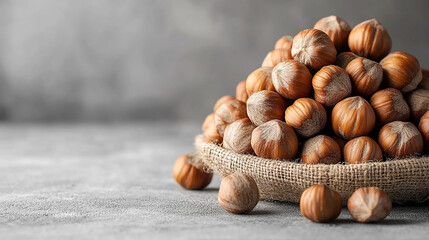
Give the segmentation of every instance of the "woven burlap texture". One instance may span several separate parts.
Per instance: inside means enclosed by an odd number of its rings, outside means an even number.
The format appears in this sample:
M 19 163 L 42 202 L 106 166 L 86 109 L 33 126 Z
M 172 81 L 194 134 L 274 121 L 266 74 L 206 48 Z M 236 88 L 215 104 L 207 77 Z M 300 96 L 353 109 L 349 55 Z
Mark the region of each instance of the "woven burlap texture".
M 357 164 L 339 164 L 329 165 L 321 164 L 311 165 L 288 161 L 266 159 L 250 155 L 238 154 L 232 151 L 220 147 L 214 144 L 205 142 L 200 134 L 195 140 L 196 149 L 205 165 L 214 172 L 223 177 L 235 172 L 241 172 L 252 176 L 258 184 L 261 198 L 266 199 L 298 203 L 302 192 L 307 188 L 317 184 L 326 184 L 340 193 L 344 203 L 358 187 L 375 186 L 385 190 L 393 201 L 398 203 L 411 202 L 423 202 L 429 199 L 429 156 L 373 163 Z

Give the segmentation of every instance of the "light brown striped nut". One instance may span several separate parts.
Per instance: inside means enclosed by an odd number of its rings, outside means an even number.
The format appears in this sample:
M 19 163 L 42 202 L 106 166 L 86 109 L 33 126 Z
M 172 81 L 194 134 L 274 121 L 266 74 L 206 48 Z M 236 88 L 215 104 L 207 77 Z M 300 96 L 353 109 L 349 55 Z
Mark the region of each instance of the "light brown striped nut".
M 251 146 L 251 139 L 252 133 L 255 127 L 248 118 L 243 118 L 232 123 L 228 125 L 225 129 L 223 140 L 223 146 L 227 149 L 233 150 L 238 153 L 252 154 L 253 150 Z
M 203 170 L 191 164 L 192 158 L 199 157 L 192 154 L 185 154 L 178 158 L 175 163 L 173 167 L 173 176 L 178 183 L 183 187 L 187 189 L 197 190 L 205 188 L 211 181 L 213 174 L 204 172 Z
M 305 137 L 310 137 L 314 136 L 318 133 L 325 127 L 327 120 L 327 116 L 326 112 L 324 108 L 321 104 L 314 100 L 309 98 L 301 98 L 297 100 L 285 110 L 285 120 L 288 125 L 294 128 L 298 135 Z
M 351 215 L 355 221 L 363 223 L 372 222 L 376 222 L 382 220 L 387 217 L 390 213 L 392 209 L 392 202 L 387 193 L 380 189 L 376 187 L 363 187 L 356 190 L 351 196 L 348 200 L 347 206 L 349 211 Z
M 300 209 L 303 216 L 315 222 L 328 222 L 335 219 L 340 215 L 342 208 L 342 201 L 341 197 L 339 193 L 331 189 L 325 185 L 314 185 L 303 192 L 300 199 Z
M 252 134 L 251 144 L 254 151 L 257 156 L 265 158 L 274 159 L 293 159 L 297 153 L 298 147 L 298 139 L 293 129 L 282 121 L 278 120 L 272 120 L 255 128 Z
M 407 53 L 403 52 L 393 52 L 388 55 L 380 61 L 383 71 L 383 79 L 384 83 L 390 87 L 395 88 L 399 90 L 403 93 L 407 93 L 415 90 L 422 80 L 422 73 L 419 62 L 415 57 Z
M 277 92 L 266 90 L 264 90 L 253 94 L 249 99 L 247 103 L 247 114 L 254 125 L 258 126 L 264 123 L 274 119 L 283 120 L 285 110 L 287 106 L 286 102 Z
M 335 63 L 337 52 L 333 43 L 329 37 L 326 33 L 320 30 L 316 29 L 307 29 L 300 32 L 294 37 L 291 52 L 294 59 L 304 64 L 309 68 L 314 70 L 318 70 L 324 66 Z
M 220 106 L 215 112 L 214 121 L 215 121 L 215 125 L 220 135 L 223 137 L 224 131 L 226 127 L 226 126 L 235 121 L 243 118 L 247 118 L 247 114 L 246 105 L 244 102 L 237 100 L 229 100 Z
M 363 137 L 358 137 L 351 140 L 344 146 L 344 159 L 346 163 L 353 164 L 357 164 L 371 162 L 376 162 L 383 161 L 383 153 L 381 149 L 375 141 L 371 138 L 367 136 L 361 136 Z
M 319 135 L 309 139 L 304 143 L 302 152 L 301 157 L 302 162 L 306 164 L 333 164 L 341 162 L 341 150 L 337 143 L 331 138 L 325 135 Z
M 211 125 L 214 125 L 214 113 L 210 113 L 212 114 L 207 115 L 203 123 L 201 128 L 204 133 Z
M 321 30 L 326 33 L 334 44 L 336 48 L 337 52 L 340 52 L 347 47 L 348 43 L 348 37 L 351 30 L 351 29 L 348 23 L 342 19 L 336 16 L 332 15 L 331 16 L 325 17 L 317 21 L 313 28 Z
M 421 69 L 422 73 L 422 80 L 418 87 L 420 89 L 424 89 L 429 90 L 429 71 L 425 69 Z
M 417 89 L 408 95 L 407 100 L 409 107 L 410 105 L 411 113 L 412 117 L 414 121 L 418 122 L 424 113 L 429 110 L 429 90 L 423 89 Z
M 349 77 L 345 70 L 337 66 L 333 65 L 329 65 L 322 68 L 314 75 L 312 80 L 312 84 L 314 91 L 314 96 L 315 100 L 327 107 L 331 107 L 343 99 L 347 97 L 351 94 L 352 88 L 351 82 Z
M 354 92 L 361 96 L 367 97 L 374 93 L 379 87 L 383 79 L 383 70 L 380 64 L 371 60 L 362 57 L 358 57 L 353 60 L 347 65 L 346 70 L 347 73 L 350 77 L 353 87 Z
M 379 124 L 384 125 L 390 122 L 397 121 L 408 121 L 410 116 L 410 109 L 402 94 L 399 90 L 392 88 L 388 88 L 375 92 L 370 100 L 371 105 L 374 110 Z
M 246 86 L 246 81 L 241 81 L 236 87 L 236 99 L 243 102 L 247 102 L 248 96 Z
M 240 214 L 247 213 L 251 212 L 258 202 L 260 197 L 258 188 L 256 183 L 254 179 L 250 176 L 245 174 L 239 173 L 235 173 L 229 175 L 222 180 L 219 190 L 218 197 L 218 202 L 223 208 L 229 212 L 236 214 Z
M 339 54 L 338 55 L 334 64 L 344 69 L 346 69 L 347 65 L 353 60 L 359 56 L 352 52 L 343 52 Z
M 310 72 L 305 65 L 297 61 L 293 60 L 288 60 L 277 65 L 273 70 L 272 75 L 272 79 L 275 90 L 281 95 L 286 98 L 293 100 L 297 99 L 301 97 L 305 97 L 309 96 L 312 90 L 311 79 L 312 81 L 312 76 Z
M 355 26 L 349 34 L 348 43 L 350 50 L 360 56 L 368 58 L 373 60 L 378 61 L 384 57 L 389 53 L 391 49 L 392 43 L 390 36 L 386 30 L 381 24 L 380 22 L 375 19 L 370 19 L 359 24 Z
M 274 50 L 275 49 L 285 49 L 289 50 L 290 53 L 293 41 L 293 38 L 291 36 L 287 35 L 286 35 L 284 37 L 283 35 L 280 39 L 279 38 L 275 44 Z
M 286 49 L 275 49 L 267 54 L 263 61 L 262 65 L 260 66 L 265 67 L 274 67 L 281 62 L 286 61 L 284 60 L 292 59 L 290 50 Z
M 213 121 L 204 132 L 204 134 L 203 135 L 206 142 L 217 144 L 221 144 L 223 140 L 222 136 L 219 133 L 215 125 L 214 120 Z
M 421 118 L 419 124 L 419 129 L 423 136 L 425 145 L 425 151 L 428 152 L 429 152 L 429 111 L 427 111 Z
M 247 78 L 246 83 L 246 88 L 249 98 L 253 93 L 258 92 L 264 90 L 269 90 L 274 91 L 275 89 L 272 82 L 272 72 L 273 68 L 271 67 L 261 67 L 252 72 Z
M 424 143 L 423 142 L 423 138 L 421 134 L 417 128 L 412 123 L 408 122 L 396 121 L 389 123 L 382 127 L 379 133 L 378 142 L 381 148 L 386 155 L 391 158 L 401 158 L 418 154 L 422 153 Z
M 332 112 L 332 126 L 335 133 L 345 139 L 348 140 L 352 139 L 356 137 L 369 134 L 373 129 L 375 125 L 376 120 L 374 111 L 370 105 L 366 100 L 358 96 L 350 97 L 343 100 L 336 104 Z
M 228 101 L 232 100 L 236 99 L 235 98 L 229 95 L 226 95 L 222 97 L 217 100 L 213 108 L 213 112 L 214 112 L 223 104 Z

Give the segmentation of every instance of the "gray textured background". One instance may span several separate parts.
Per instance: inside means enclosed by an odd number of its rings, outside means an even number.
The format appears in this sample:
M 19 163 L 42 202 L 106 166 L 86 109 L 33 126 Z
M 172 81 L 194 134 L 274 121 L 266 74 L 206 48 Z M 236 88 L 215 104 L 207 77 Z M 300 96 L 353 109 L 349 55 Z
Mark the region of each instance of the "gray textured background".
M 343 17 L 352 26 L 364 20 L 375 17 L 387 28 L 393 40 L 393 50 L 403 50 L 415 55 L 420 61 L 422 66 L 429 67 L 429 23 L 429 1 L 264 1 L 224 0 L 209 1 L 169 0 L 151 1 L 129 0 L 125 1 L 77 0 L 71 1 L 49 0 L 7 0 L 0 2 L 0 117 L 13 121 L 46 120 L 162 120 L 201 121 L 210 110 L 215 100 L 225 94 L 233 94 L 236 84 L 247 77 L 250 72 L 258 67 L 266 53 L 272 48 L 276 39 L 285 34 L 294 35 L 302 29 L 310 28 L 319 18 L 333 14 Z

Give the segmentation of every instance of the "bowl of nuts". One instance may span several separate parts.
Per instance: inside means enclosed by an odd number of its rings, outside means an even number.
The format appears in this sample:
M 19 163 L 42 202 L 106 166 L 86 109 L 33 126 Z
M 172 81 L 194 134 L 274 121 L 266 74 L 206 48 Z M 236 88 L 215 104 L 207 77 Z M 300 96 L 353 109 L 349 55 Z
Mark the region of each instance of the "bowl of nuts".
M 260 198 L 298 203 L 304 191 L 315 185 L 328 186 L 336 191 L 345 203 L 358 188 L 375 187 L 385 192 L 393 202 L 423 202 L 429 199 L 429 109 L 429 71 L 422 69 L 417 58 L 403 51 L 391 52 L 392 41 L 386 29 L 375 19 L 367 20 L 351 28 L 347 22 L 335 15 L 320 19 L 311 29 L 305 29 L 293 37 L 284 36 L 275 43 L 275 49 L 267 54 L 260 67 L 249 74 L 248 78 L 237 85 L 236 96 L 224 96 L 217 101 L 211 114 L 207 116 L 202 126 L 203 134 L 196 137 L 197 158 L 201 159 L 200 168 L 224 177 L 234 173 L 242 173 L 253 178 L 258 187 Z

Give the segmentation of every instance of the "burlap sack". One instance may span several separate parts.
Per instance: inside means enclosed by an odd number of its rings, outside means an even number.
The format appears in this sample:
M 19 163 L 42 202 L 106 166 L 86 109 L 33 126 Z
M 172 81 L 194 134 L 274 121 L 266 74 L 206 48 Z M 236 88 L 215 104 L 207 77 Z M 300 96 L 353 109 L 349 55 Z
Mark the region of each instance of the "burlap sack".
M 271 160 L 249 155 L 238 154 L 232 151 L 224 149 L 214 144 L 205 142 L 201 135 L 195 138 L 195 146 L 203 161 L 211 170 L 223 177 L 238 171 L 252 176 L 257 183 L 260 191 L 261 198 L 298 203 L 302 192 L 307 188 L 316 184 L 326 184 L 340 193 L 345 204 L 348 198 L 357 188 L 367 186 L 376 186 L 386 191 L 394 202 L 400 203 L 407 202 L 423 202 L 429 199 L 429 156 L 376 163 L 356 164 L 344 164 L 326 165 L 322 164 L 310 165 L 287 161 Z

